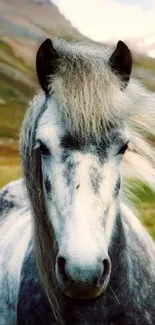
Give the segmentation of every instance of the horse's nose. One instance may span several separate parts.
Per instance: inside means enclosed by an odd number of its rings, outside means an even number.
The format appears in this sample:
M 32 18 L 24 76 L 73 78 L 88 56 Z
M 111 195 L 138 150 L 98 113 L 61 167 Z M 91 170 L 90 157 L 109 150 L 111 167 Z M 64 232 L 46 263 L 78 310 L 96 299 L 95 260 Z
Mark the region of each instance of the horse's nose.
M 92 285 L 99 286 L 105 282 L 109 275 L 110 269 L 110 262 L 108 258 L 104 259 L 103 261 L 101 260 L 88 266 L 84 265 L 80 265 L 74 264 L 69 261 L 62 256 L 58 256 L 57 259 L 57 270 L 61 283 L 62 281 L 64 285 L 80 284 L 87 285 Z

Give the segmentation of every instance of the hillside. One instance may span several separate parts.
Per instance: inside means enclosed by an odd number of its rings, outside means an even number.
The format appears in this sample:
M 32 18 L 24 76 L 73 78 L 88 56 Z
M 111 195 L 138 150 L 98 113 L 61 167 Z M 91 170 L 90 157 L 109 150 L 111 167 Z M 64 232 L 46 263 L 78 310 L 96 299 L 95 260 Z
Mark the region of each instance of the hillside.
M 18 178 L 21 174 L 20 161 L 18 153 L 18 141 L 20 129 L 24 114 L 28 106 L 28 101 L 31 99 L 38 88 L 38 84 L 35 75 L 35 57 L 36 51 L 41 41 L 48 37 L 52 37 L 59 34 L 67 40 L 80 40 L 85 38 L 75 29 L 71 25 L 59 12 L 57 7 L 42 0 L 0 0 L 0 117 L 0 187 L 12 180 Z M 155 91 L 155 60 L 133 53 L 134 61 L 134 65 L 133 74 L 145 84 L 150 90 Z M 145 223 L 151 232 L 155 237 L 155 225 L 152 218 L 155 214 L 155 198 L 154 194 L 149 192 L 144 186 L 140 195 L 142 199 L 143 203 L 140 207 L 145 216 Z
M 59 12 L 56 6 L 45 0 L 0 0 L 0 116 L 1 114 L 0 123 L 0 187 L 7 183 L 8 181 L 17 178 L 21 173 L 18 152 L 18 141 L 20 129 L 24 114 L 28 106 L 28 101 L 32 98 L 38 87 L 34 69 L 35 65 L 35 57 L 37 48 L 42 41 L 48 37 L 53 37 L 57 34 L 61 35 L 67 40 L 73 39 L 78 40 L 85 38 L 75 29 L 71 25 Z
M 26 61 L 28 63 L 32 64 L 34 60 L 34 51 L 36 47 L 36 43 L 40 43 L 44 39 L 48 37 L 52 37 L 58 34 L 62 35 L 68 39 L 83 39 L 84 37 L 75 29 L 71 25 L 59 12 L 57 8 L 54 4 L 50 4 L 45 1 L 41 4 L 40 1 L 20 0 L 0 0 L 0 31 L 1 39 L 6 42 L 10 44 L 16 54 L 22 56 Z

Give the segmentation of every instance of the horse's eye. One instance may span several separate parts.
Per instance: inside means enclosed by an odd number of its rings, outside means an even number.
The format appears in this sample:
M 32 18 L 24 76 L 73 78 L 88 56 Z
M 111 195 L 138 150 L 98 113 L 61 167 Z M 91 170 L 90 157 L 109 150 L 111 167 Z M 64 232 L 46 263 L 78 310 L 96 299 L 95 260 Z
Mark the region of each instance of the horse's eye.
M 117 154 L 118 155 L 123 155 L 128 148 L 128 142 L 124 144 L 121 148 Z
M 50 154 L 50 152 L 46 145 L 44 144 L 40 141 L 40 145 L 39 148 L 41 155 L 45 156 L 49 156 Z

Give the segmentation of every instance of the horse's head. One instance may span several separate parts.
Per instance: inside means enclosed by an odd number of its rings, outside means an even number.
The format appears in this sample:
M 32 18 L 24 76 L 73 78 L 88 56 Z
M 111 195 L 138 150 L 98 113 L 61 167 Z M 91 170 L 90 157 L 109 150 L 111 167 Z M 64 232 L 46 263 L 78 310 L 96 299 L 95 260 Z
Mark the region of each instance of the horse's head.
M 80 298 L 85 299 L 97 297 L 104 291 L 109 281 L 111 270 L 111 263 L 108 251 L 119 210 L 119 195 L 121 188 L 121 168 L 124 155 L 127 149 L 129 140 L 124 120 L 127 112 L 122 106 L 124 95 L 130 76 L 132 61 L 130 51 L 123 42 L 119 42 L 114 52 L 110 53 L 103 49 L 103 57 L 100 49 L 95 51 L 90 46 L 90 52 L 87 53 L 87 48 L 74 45 L 61 49 L 59 41 L 55 49 L 51 41 L 47 39 L 40 48 L 37 55 L 37 72 L 40 83 L 45 93 L 44 102 L 44 109 L 40 109 L 34 129 L 31 144 L 31 152 L 32 156 L 37 153 L 36 163 L 32 159 L 33 171 L 29 169 L 29 181 L 37 193 L 39 185 L 42 196 L 35 202 L 39 206 L 44 200 L 44 212 L 47 218 L 48 227 L 53 229 L 56 244 L 55 269 L 57 281 L 62 291 L 67 295 L 73 298 Z M 38 165 L 40 160 L 41 183 L 37 183 L 34 164 Z M 50 246 L 45 249 L 50 256 Z

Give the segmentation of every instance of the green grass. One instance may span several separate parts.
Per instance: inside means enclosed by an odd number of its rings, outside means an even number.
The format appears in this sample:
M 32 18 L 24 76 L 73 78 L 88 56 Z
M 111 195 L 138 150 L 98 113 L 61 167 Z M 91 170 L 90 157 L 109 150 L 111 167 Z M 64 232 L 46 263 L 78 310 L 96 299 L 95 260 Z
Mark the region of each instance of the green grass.
M 17 139 L 19 138 L 20 129 L 25 111 L 26 111 L 27 105 L 22 105 L 22 106 L 16 103 L 10 103 L 8 104 L 0 105 L 1 112 L 0 127 L 0 137 L 8 138 L 12 138 Z
M 8 101 L 16 100 L 17 101 L 21 103 L 22 103 L 21 100 L 27 100 L 32 97 L 35 91 L 35 87 L 34 89 L 30 83 L 30 86 L 23 81 L 19 79 L 20 80 L 16 80 L 13 76 L 14 75 L 8 76 L 7 74 L 0 70 L 0 85 L 1 83 L 0 92 L 0 96 Z
M 136 67 L 144 69 L 148 71 L 150 71 L 150 72 L 155 74 L 155 59 L 142 55 L 140 55 L 134 54 L 133 57 L 133 65 Z
M 155 241 L 155 197 L 154 199 L 154 203 L 151 203 L 151 204 L 147 202 L 143 203 L 139 209 L 141 213 L 142 217 L 142 221 L 144 225 L 150 234 L 153 238 Z
M 141 217 L 141 220 L 151 235 L 154 239 L 155 241 L 155 192 L 151 191 L 145 184 L 139 183 L 137 188 L 136 186 L 135 190 L 133 187 L 133 193 L 136 195 L 137 199 L 133 199 L 133 201 L 135 204 L 137 209 L 140 213 Z
M 11 165 L 0 166 L 0 176 L 1 174 L 0 181 L 0 188 L 1 188 L 5 185 L 11 181 L 15 180 L 21 177 L 22 175 L 22 173 L 21 168 L 19 164 L 15 165 L 13 165 L 9 164 Z
M 18 138 L 22 121 L 26 110 L 28 106 L 29 101 L 34 95 L 36 87 L 34 81 L 32 77 L 34 74 L 32 70 L 21 59 L 16 57 L 13 52 L 10 46 L 2 41 L 0 41 L 0 112 L 1 116 L 0 121 L 0 137 L 9 138 Z M 3 64 L 5 60 L 5 66 Z M 12 71 L 12 67 L 15 68 Z
M 155 203 L 155 194 L 148 186 L 144 184 L 139 182 L 139 184 L 138 182 L 134 188 L 133 186 L 133 194 L 138 197 L 139 203 L 137 203 L 137 199 L 133 199 L 134 203 L 137 204 L 141 204 L 141 202 L 148 203 Z
M 10 45 L 5 42 L 1 40 L 0 41 L 0 62 L 9 65 L 11 67 L 15 68 L 24 73 L 32 75 L 33 71 L 32 72 L 32 67 L 30 67 L 19 57 L 15 56 L 15 55 Z
M 1 149 L 0 162 L 0 188 L 1 188 L 8 183 L 22 176 L 21 165 L 18 150 L 18 143 L 17 141 L 13 141 L 13 143 L 6 143 L 6 145 L 2 146 L 1 144 L 0 149 Z
M 18 144 L 17 140 L 19 137 L 20 130 L 23 118 L 27 108 L 29 100 L 34 96 L 35 90 L 34 78 L 34 74 L 33 69 L 26 65 L 25 62 L 14 54 L 11 48 L 6 42 L 0 41 L 0 117 L 1 115 L 0 122 L 0 188 L 7 184 L 7 183 L 20 177 L 22 174 L 18 152 Z M 12 141 L 12 139 L 16 139 L 16 141 Z

